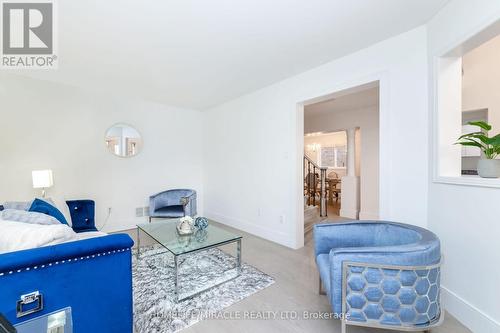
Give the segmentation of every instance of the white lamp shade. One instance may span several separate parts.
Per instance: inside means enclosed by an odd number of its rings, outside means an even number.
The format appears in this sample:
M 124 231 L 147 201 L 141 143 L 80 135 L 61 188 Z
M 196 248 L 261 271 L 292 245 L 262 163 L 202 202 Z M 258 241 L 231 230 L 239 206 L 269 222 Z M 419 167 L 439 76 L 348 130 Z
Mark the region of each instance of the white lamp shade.
M 52 170 L 37 170 L 32 172 L 33 188 L 49 188 L 53 186 L 53 177 Z

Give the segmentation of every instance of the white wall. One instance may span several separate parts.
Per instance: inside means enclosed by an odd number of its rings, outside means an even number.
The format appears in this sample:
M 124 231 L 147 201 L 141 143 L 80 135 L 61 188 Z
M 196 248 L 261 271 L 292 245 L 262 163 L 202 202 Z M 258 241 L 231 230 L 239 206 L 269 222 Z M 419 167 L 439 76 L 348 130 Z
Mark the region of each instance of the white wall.
M 360 163 L 360 211 L 359 213 L 360 219 L 377 219 L 379 216 L 379 110 L 378 106 L 368 108 L 358 109 L 340 112 L 336 111 L 328 112 L 324 112 L 317 116 L 307 117 L 307 107 L 304 125 L 306 132 L 310 132 L 327 131 L 359 127 L 361 139 L 359 150 L 357 153 L 357 158 Z
M 429 190 L 429 228 L 441 238 L 445 259 L 443 269 L 442 283 L 445 289 L 445 304 L 448 310 L 473 331 L 479 333 L 500 332 L 500 307 L 497 299 L 500 294 L 500 287 L 498 280 L 500 269 L 498 256 L 500 252 L 500 226 L 496 207 L 500 201 L 500 190 L 496 189 L 435 183 L 431 182 Z M 432 61 L 434 56 L 455 45 L 500 18 L 500 2 L 484 0 L 454 0 L 428 23 L 428 37 L 429 57 Z M 433 71 L 430 67 L 430 80 L 433 81 Z M 437 162 L 431 161 L 430 171 Z M 433 119 L 433 113 L 429 116 Z
M 201 129 L 202 114 L 196 111 L 175 108 L 128 98 L 106 96 L 61 85 L 1 73 L 0 78 L 1 121 L 0 140 L 2 147 L 0 155 L 0 202 L 8 200 L 30 200 L 41 192 L 32 188 L 31 171 L 38 169 L 53 169 L 55 187 L 48 189 L 48 196 L 52 197 L 67 216 L 69 215 L 64 200 L 88 198 L 96 201 L 96 217 L 98 225 L 102 225 L 107 214 L 107 207 L 112 207 L 112 213 L 107 223 L 105 231 L 133 228 L 137 222 L 143 222 L 146 218 L 135 218 L 135 208 L 148 206 L 148 195 L 170 188 L 195 188 L 199 193 L 199 213 L 203 208 Z M 133 125 L 141 134 L 144 141 L 143 150 L 134 158 L 119 158 L 107 151 L 104 138 L 105 131 L 117 121 Z
M 488 121 L 493 127 L 493 131 L 491 134 L 500 132 L 500 39 L 500 35 L 486 43 L 466 54 L 463 58 L 462 64 L 463 66 L 462 91 L 462 110 L 467 111 L 473 110 L 488 109 Z
M 365 83 L 380 80 L 381 102 L 380 110 L 381 122 L 380 180 L 382 185 L 380 217 L 425 226 L 427 217 L 426 204 L 428 171 L 426 167 L 428 158 L 427 141 L 428 126 L 427 107 L 427 74 L 426 29 L 421 27 L 363 50 L 211 109 L 205 112 L 204 157 L 205 213 L 209 216 L 231 225 L 291 247 L 300 246 L 301 200 L 301 177 L 303 131 L 298 104 L 304 101 Z

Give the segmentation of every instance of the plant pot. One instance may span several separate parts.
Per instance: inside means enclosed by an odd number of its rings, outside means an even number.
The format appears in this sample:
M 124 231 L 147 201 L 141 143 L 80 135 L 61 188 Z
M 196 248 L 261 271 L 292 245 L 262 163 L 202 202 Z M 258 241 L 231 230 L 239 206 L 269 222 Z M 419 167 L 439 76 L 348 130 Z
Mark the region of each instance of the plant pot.
M 478 161 L 477 172 L 478 170 L 478 175 L 483 178 L 499 178 L 500 176 L 500 160 L 494 159 L 481 159 Z

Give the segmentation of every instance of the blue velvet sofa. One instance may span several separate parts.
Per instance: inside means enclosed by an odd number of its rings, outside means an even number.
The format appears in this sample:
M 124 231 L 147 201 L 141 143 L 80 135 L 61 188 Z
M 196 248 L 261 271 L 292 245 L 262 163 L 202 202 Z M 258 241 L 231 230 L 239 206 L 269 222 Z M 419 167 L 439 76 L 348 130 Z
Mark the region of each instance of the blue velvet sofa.
M 71 309 L 74 333 L 132 333 L 132 290 L 131 249 L 134 241 L 126 234 L 116 234 L 50 246 L 13 252 L 0 255 L 0 311 L 14 325 L 70 307 Z M 32 305 L 19 308 L 20 296 L 37 292 L 42 297 Z M 41 310 L 23 316 L 21 312 L 37 307 L 39 302 L 42 306 Z
M 342 321 L 342 332 L 346 332 L 346 325 L 365 326 L 408 331 L 424 331 L 441 324 L 443 316 L 440 301 L 440 242 L 436 235 L 425 229 L 415 226 L 392 222 L 376 221 L 355 221 L 357 222 L 322 224 L 315 225 L 313 231 L 315 256 L 320 278 L 320 294 L 324 289 L 334 312 Z
M 149 221 L 153 218 L 178 218 L 186 216 L 194 217 L 197 214 L 196 191 L 189 189 L 173 189 L 158 193 L 154 195 L 150 196 L 149 213 Z

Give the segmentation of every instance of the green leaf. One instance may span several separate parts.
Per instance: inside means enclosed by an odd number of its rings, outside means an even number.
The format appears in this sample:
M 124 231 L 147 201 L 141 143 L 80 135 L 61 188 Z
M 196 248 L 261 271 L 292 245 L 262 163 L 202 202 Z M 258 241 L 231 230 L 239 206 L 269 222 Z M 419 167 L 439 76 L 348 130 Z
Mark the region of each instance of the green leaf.
M 487 143 L 483 143 L 480 139 L 472 137 L 468 137 L 461 139 L 464 140 L 467 142 L 473 142 L 478 144 L 482 146 L 484 150 L 486 148 L 489 146 Z
M 497 135 L 493 137 L 488 140 L 489 142 L 487 143 L 495 147 L 499 147 L 500 145 L 500 134 L 497 134 Z
M 467 142 L 461 141 L 463 142 L 458 142 L 455 144 L 459 144 L 463 146 L 471 146 L 478 147 L 482 149 L 484 149 L 483 145 L 477 142 L 473 141 L 465 141 Z
M 480 134 L 484 135 L 484 133 L 480 131 L 481 132 L 476 132 L 464 134 L 457 139 L 459 140 L 466 137 L 474 135 L 479 135 L 477 134 L 482 135 Z
M 494 158 L 495 154 L 495 149 L 493 148 L 488 148 L 483 150 L 485 151 L 484 152 L 487 158 L 490 159 Z
M 469 140 L 473 139 L 477 139 L 484 143 L 485 144 L 489 145 L 491 140 L 490 138 L 485 135 L 481 133 L 482 134 L 472 134 L 467 137 L 463 138 L 465 139 L 469 139 Z
M 487 131 L 491 130 L 492 128 L 493 127 L 489 124 L 483 121 L 472 121 L 467 123 L 470 125 L 477 126 Z

